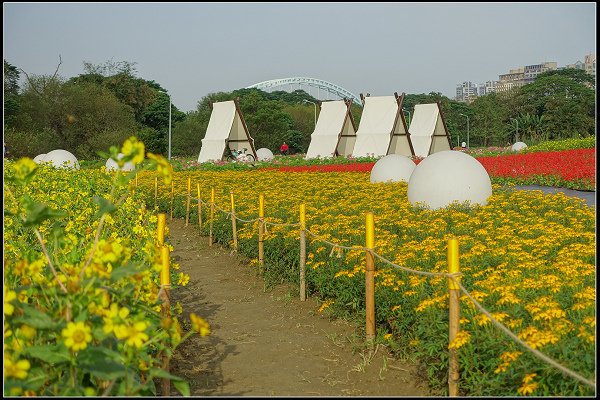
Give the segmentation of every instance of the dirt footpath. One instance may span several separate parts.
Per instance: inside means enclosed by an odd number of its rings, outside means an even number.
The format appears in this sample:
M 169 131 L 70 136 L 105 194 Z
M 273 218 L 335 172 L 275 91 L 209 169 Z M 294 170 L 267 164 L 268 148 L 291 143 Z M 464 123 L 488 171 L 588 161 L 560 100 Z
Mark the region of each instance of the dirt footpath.
M 184 220 L 167 220 L 174 249 L 171 254 L 190 277 L 189 285 L 171 291 L 172 304 L 179 300 L 183 307 L 184 330 L 189 330 L 189 314 L 193 312 L 207 320 L 211 327 L 211 335 L 203 338 L 195 335 L 179 346 L 171 362 L 171 372 L 189 381 L 192 396 L 429 396 L 426 384 L 416 376 L 416 366 L 392 358 L 381 345 L 369 353 L 351 325 L 343 321 L 330 321 L 318 312 L 320 304 L 312 297 L 303 302 L 290 295 L 289 287 L 283 285 L 265 292 L 262 280 L 242 257 L 230 254 L 230 250 L 217 245 L 208 246 L 208 238 L 202 237 L 194 226 L 185 227 Z M 173 388 L 172 395 L 179 395 Z

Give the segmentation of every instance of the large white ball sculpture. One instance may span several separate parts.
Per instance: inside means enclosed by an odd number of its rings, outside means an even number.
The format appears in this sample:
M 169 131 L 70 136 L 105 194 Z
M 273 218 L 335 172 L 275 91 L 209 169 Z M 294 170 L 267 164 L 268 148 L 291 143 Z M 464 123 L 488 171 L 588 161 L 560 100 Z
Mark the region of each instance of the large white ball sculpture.
M 37 155 L 33 159 L 33 161 L 37 164 L 43 163 L 46 155 L 46 153 L 45 153 Z
M 517 151 L 517 152 L 527 147 L 527 146 L 525 143 L 521 142 L 517 142 L 513 144 L 511 148 L 512 151 Z
M 107 171 L 114 171 L 119 170 L 119 168 L 118 163 L 111 158 L 110 158 L 106 161 L 105 165 Z M 136 168 L 135 167 L 131 162 L 126 162 L 122 168 L 120 168 L 122 172 L 123 171 L 132 171 Z M 120 160 L 124 157 L 124 153 L 119 153 L 117 158 Z
M 60 149 L 56 149 L 58 150 L 53 150 L 46 154 L 46 155 L 42 161 L 48 163 L 50 161 L 55 168 L 80 169 L 78 161 L 74 155 L 68 151 Z
M 414 205 L 421 204 L 433 210 L 447 207 L 453 202 L 462 203 L 468 201 L 472 204 L 486 205 L 488 199 L 492 193 L 491 181 L 487 172 L 480 162 L 468 154 L 458 151 L 447 150 L 435 153 L 425 158 L 416 166 L 409 180 L 407 193 L 409 202 Z
M 272 151 L 267 148 L 261 148 L 257 150 L 256 151 L 258 161 L 268 161 L 273 159 L 274 157 Z
M 395 154 L 391 154 L 379 159 L 372 168 L 370 175 L 370 183 L 387 182 L 397 182 L 401 181 L 408 182 L 412 173 L 416 166 L 416 164 L 409 158 L 403 155 Z

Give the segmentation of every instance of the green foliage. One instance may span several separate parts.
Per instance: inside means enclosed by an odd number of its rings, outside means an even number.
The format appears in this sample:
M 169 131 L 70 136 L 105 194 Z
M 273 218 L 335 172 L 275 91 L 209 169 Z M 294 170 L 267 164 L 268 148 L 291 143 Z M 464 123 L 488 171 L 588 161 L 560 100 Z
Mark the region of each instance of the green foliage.
M 587 148 L 592 148 L 596 147 L 596 137 L 594 136 L 583 137 L 560 140 L 547 141 L 534 145 L 530 146 L 520 151 L 523 152 L 550 151 L 557 151 L 574 149 Z

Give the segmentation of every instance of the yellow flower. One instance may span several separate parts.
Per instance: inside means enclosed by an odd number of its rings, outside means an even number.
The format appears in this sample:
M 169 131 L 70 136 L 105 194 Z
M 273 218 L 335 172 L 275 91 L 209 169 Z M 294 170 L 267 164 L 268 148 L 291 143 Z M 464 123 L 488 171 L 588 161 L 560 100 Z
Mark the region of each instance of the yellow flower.
M 202 337 L 206 336 L 210 334 L 210 327 L 208 323 L 202 318 L 191 312 L 190 317 L 194 331 L 198 332 Z
M 114 327 L 115 334 L 118 339 L 125 339 L 126 345 L 132 346 L 138 348 L 142 347 L 145 341 L 150 337 L 144 332 L 148 325 L 146 322 L 141 321 L 135 323 L 132 325 L 124 324 L 126 325 L 118 325 Z
M 9 303 L 17 298 L 16 292 L 11 290 L 7 291 L 6 287 L 5 285 L 4 292 L 4 314 L 8 315 L 12 315 L 14 311 L 14 306 Z
M 75 352 L 86 348 L 88 343 L 92 342 L 91 328 L 83 322 L 69 322 L 66 328 L 62 330 L 62 335 L 65 339 L 65 345 L 70 349 Z
M 36 163 L 31 159 L 27 157 L 19 159 L 13 166 L 15 173 L 15 177 L 20 180 L 22 180 L 25 178 L 37 168 Z
M 156 161 L 157 165 L 157 171 L 163 178 L 164 184 L 171 184 L 172 179 L 173 175 L 173 169 L 170 163 L 163 157 L 159 155 L 156 155 L 152 153 L 148 153 L 148 158 Z
M 123 159 L 124 159 L 130 156 L 134 156 L 131 161 L 133 165 L 137 165 L 141 163 L 144 159 L 145 151 L 145 147 L 143 142 L 137 140 L 137 138 L 132 136 L 124 142 L 121 151 L 124 155 Z
M 453 341 L 448 345 L 448 349 L 457 349 L 461 347 L 470 341 L 470 333 L 466 331 L 459 331 L 456 335 Z
M 19 360 L 14 364 L 11 357 L 5 353 L 4 360 L 4 373 L 5 377 L 14 377 L 18 379 L 25 379 L 29 373 L 27 372 L 30 368 L 30 362 L 27 360 Z
M 186 286 L 189 282 L 190 278 L 189 275 L 186 274 L 180 271 L 178 279 L 178 284 L 182 286 Z
M 391 339 L 393 335 L 390 333 L 384 335 L 384 339 L 387 340 Z
M 536 390 L 538 386 L 538 382 L 532 382 L 533 378 L 538 374 L 534 373 L 531 373 L 533 374 L 527 374 L 523 379 L 523 385 L 519 388 L 517 390 L 518 393 L 522 395 L 526 395 L 531 394 Z

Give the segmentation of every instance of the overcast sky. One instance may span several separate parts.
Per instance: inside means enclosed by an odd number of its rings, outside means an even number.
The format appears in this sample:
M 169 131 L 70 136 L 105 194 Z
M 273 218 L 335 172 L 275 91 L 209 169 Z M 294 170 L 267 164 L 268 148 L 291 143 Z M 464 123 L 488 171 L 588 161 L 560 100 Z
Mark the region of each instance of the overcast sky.
M 195 110 L 198 102 L 209 93 L 239 89 L 265 80 L 300 76 L 326 80 L 357 94 L 369 92 L 372 96 L 388 96 L 395 92 L 418 93 L 440 92 L 453 99 L 457 85 L 465 80 L 477 83 L 494 80 L 512 68 L 554 60 L 560 66 L 583 60 L 585 55 L 596 52 L 596 4 L 591 2 L 567 3 L 244 3 L 4 3 L 3 7 L 3 56 L 6 61 L 30 74 L 53 74 L 62 56 L 59 75 L 69 78 L 83 73 L 83 61 L 99 65 L 111 60 L 135 62 L 138 77 L 157 82 L 171 94 L 173 103 L 182 111 Z

